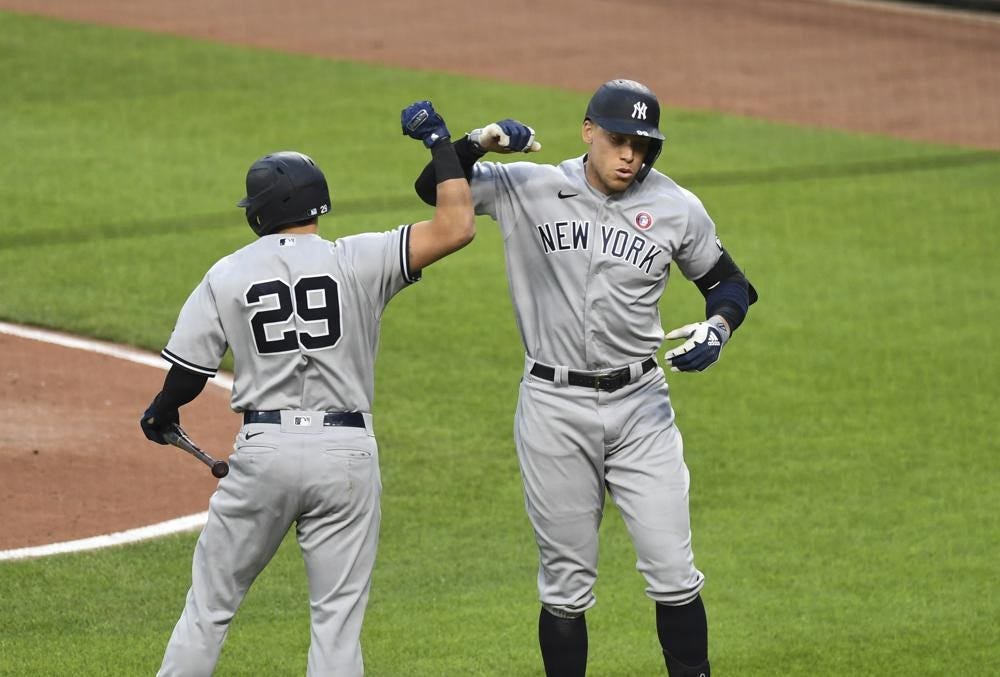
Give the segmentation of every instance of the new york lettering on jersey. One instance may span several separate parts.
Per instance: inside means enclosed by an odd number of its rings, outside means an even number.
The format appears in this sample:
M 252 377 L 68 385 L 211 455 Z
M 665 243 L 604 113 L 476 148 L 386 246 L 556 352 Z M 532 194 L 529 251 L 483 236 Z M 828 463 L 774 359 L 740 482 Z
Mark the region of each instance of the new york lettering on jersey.
M 631 233 L 621 228 L 602 223 L 599 228 L 600 236 L 600 251 L 602 255 L 614 257 L 627 262 L 649 275 L 657 274 L 651 269 L 654 262 L 660 254 L 667 258 L 662 249 L 650 241 L 635 233 Z M 588 250 L 591 245 L 591 225 L 589 221 L 565 220 L 535 225 L 545 254 L 574 250 Z
M 586 186 L 581 158 L 574 158 L 557 166 L 523 163 L 499 164 L 478 162 L 475 171 L 487 183 L 494 178 L 514 197 L 499 210 L 510 210 L 515 222 L 533 222 L 532 241 L 546 257 L 573 252 L 589 252 L 593 249 L 598 256 L 591 258 L 610 258 L 624 262 L 651 278 L 663 277 L 680 249 L 685 235 L 689 206 L 681 190 L 668 177 L 655 173 L 646 184 L 617 199 L 607 200 Z M 493 214 L 494 207 L 489 203 L 491 191 L 480 188 L 482 213 Z

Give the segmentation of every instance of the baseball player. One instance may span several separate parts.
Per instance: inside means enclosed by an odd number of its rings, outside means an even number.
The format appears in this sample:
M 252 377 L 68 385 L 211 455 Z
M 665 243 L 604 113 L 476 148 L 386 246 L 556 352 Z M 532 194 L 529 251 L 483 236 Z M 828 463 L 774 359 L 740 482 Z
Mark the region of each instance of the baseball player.
M 308 155 L 288 151 L 269 154 L 252 163 L 246 178 L 247 195 L 239 204 L 258 239 L 215 263 L 186 301 L 162 356 L 172 364 L 162 390 L 140 418 L 146 438 L 161 444 L 179 418 L 178 408 L 195 398 L 218 367 L 228 347 L 233 352 L 235 374 L 231 405 L 244 418 L 230 458 L 231 471 L 211 497 L 207 521 L 194 551 L 191 588 L 162 660 L 159 675 L 211 675 L 231 620 L 251 584 L 266 565 L 293 523 L 310 585 L 311 634 L 307 675 L 361 676 L 364 672 L 359 637 L 371 580 L 380 523 L 380 474 L 371 413 L 380 319 L 387 303 L 401 290 L 420 279 L 422 269 L 471 241 L 474 229 L 471 195 L 444 122 L 428 101 L 409 105 L 401 114 L 402 131 L 431 148 L 437 205 L 432 218 L 388 231 L 326 240 L 318 235 L 318 219 L 332 207 L 324 174 Z
M 514 428 L 527 512 L 534 529 L 540 557 L 538 584 L 541 607 L 538 632 L 546 675 L 584 676 L 588 645 L 585 612 L 593 606 L 598 556 L 598 534 L 607 490 L 625 520 L 650 597 L 655 603 L 657 631 L 669 676 L 709 676 L 707 621 L 700 593 L 705 579 L 693 560 L 688 503 L 689 477 L 665 379 L 654 355 L 665 338 L 684 341 L 663 355 L 672 371 L 703 371 L 719 359 L 722 348 L 744 319 L 757 294 L 717 238 L 714 223 L 696 196 L 653 168 L 663 146 L 658 99 L 646 86 L 626 79 L 601 84 L 588 104 L 581 131 L 588 154 L 555 165 L 477 162 L 488 150 L 504 153 L 537 150 L 532 129 L 510 118 L 478 129 L 453 144 L 471 184 L 476 213 L 488 215 L 498 222 L 503 238 L 510 291 L 526 354 Z M 705 320 L 687 324 L 664 335 L 657 306 L 673 265 L 706 297 Z M 416 181 L 418 195 L 433 204 L 436 169 L 430 164 Z

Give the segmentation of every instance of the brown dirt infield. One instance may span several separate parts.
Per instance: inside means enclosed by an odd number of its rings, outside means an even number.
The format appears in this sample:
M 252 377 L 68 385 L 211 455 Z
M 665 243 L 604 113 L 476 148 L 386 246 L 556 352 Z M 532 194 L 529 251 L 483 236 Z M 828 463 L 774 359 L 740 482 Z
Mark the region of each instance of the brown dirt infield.
M 630 77 L 650 84 L 665 105 L 716 110 L 770 119 L 1000 150 L 1000 22 L 996 18 L 934 11 L 901 11 L 895 4 L 824 0 L 715 0 L 709 4 L 673 0 L 573 0 L 486 2 L 482 0 L 440 0 L 430 3 L 304 1 L 287 5 L 261 0 L 89 0 L 0 0 L 0 9 L 177 34 L 268 48 L 588 91 L 612 77 Z M 108 533 L 202 511 L 216 483 L 206 468 L 180 451 L 148 444 L 137 427 L 137 416 L 162 383 L 163 371 L 117 359 L 0 334 L 0 407 L 0 513 L 6 517 L 0 536 L 0 550 Z M 182 413 L 185 427 L 208 448 L 224 456 L 239 425 L 222 390 L 211 387 Z
M 4 356 L 0 373 L 0 402 L 5 413 L 0 419 L 0 513 L 5 517 L 0 539 L 0 550 L 33 546 L 121 531 L 204 511 L 216 483 L 208 468 L 178 449 L 148 443 L 138 427 L 139 415 L 162 384 L 165 371 L 113 357 L 0 333 L 0 355 Z M 208 386 L 199 398 L 182 412 L 182 425 L 202 446 L 226 458 L 239 425 L 228 407 L 229 393 L 220 387 Z

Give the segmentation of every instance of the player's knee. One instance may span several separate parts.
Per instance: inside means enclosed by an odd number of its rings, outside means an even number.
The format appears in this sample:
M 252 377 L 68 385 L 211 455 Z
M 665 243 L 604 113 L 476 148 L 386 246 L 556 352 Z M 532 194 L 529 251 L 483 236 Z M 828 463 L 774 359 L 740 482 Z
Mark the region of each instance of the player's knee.
M 646 576 L 648 585 L 646 593 L 653 601 L 673 606 L 688 604 L 697 597 L 704 585 L 705 580 L 703 574 L 696 569 L 687 568 L 679 569 L 668 569 Z
M 546 571 L 540 581 L 539 594 L 539 599 L 543 607 L 556 617 L 565 618 L 573 618 L 578 617 L 595 604 L 596 600 L 593 591 L 595 577 L 588 575 L 576 575 L 564 572 L 564 575 L 555 575 L 555 572 Z

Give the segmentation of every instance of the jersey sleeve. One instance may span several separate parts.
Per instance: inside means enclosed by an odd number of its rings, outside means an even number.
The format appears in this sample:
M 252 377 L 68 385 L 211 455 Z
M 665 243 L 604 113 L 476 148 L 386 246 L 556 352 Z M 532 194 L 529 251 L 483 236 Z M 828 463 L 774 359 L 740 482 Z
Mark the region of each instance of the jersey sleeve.
M 674 258 L 683 275 L 690 280 L 697 280 L 706 274 L 719 260 L 722 250 L 717 238 L 715 225 L 699 198 L 685 188 L 680 188 L 688 204 L 689 211 L 687 226 L 679 249 Z
M 488 215 L 500 224 L 505 240 L 518 221 L 515 200 L 524 198 L 524 189 L 533 179 L 533 170 L 538 166 L 533 163 L 523 162 L 501 163 L 479 161 L 473 167 L 473 172 L 470 183 L 474 206 L 474 210 L 477 215 Z
M 189 296 L 182 308 L 168 343 L 161 353 L 166 360 L 189 371 L 211 377 L 215 375 L 228 346 L 211 284 L 211 270 Z
M 422 271 L 415 271 L 410 267 L 409 250 L 410 225 L 403 225 L 391 231 L 379 233 L 366 233 L 337 239 L 338 245 L 343 247 L 345 256 L 359 283 L 369 297 L 379 314 L 392 297 L 405 287 L 420 280 Z
M 488 215 L 497 221 L 497 202 L 500 198 L 498 189 L 502 167 L 499 163 L 479 161 L 473 167 L 470 182 L 475 214 L 480 215 Z

